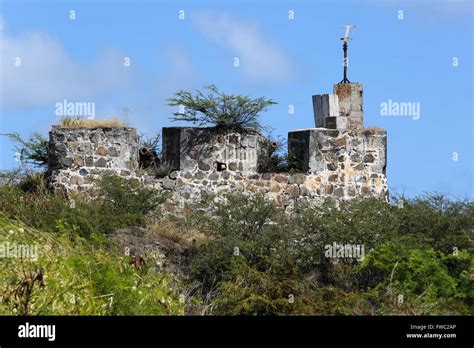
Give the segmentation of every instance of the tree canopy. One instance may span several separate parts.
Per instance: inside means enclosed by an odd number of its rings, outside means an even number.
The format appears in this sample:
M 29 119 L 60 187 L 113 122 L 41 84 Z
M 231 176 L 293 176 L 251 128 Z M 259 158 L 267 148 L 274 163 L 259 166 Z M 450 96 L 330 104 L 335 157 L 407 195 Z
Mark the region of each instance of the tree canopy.
M 259 113 L 266 110 L 270 105 L 277 104 L 275 101 L 262 97 L 254 99 L 243 95 L 230 95 L 219 91 L 215 85 L 212 85 L 203 87 L 210 92 L 206 95 L 198 89 L 194 95 L 192 92 L 181 90 L 177 92 L 173 98 L 168 99 L 169 106 L 180 106 L 179 111 L 174 113 L 171 119 L 175 121 L 185 121 L 200 125 L 206 125 L 210 124 L 219 127 L 236 130 L 244 130 L 248 129 L 261 130 L 262 126 L 259 121 Z

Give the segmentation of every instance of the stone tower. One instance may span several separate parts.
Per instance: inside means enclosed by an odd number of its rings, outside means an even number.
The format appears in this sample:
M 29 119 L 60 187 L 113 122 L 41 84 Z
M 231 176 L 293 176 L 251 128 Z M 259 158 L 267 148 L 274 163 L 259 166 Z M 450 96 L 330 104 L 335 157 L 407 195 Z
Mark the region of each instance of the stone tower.
M 313 106 L 315 122 L 315 126 L 324 128 L 346 130 L 358 130 L 363 129 L 363 85 L 358 83 L 341 83 L 333 85 L 333 94 L 327 94 L 313 95 Z
M 332 94 L 313 95 L 313 104 L 315 128 L 291 131 L 288 135 L 288 149 L 289 155 L 295 162 L 299 170 L 309 174 L 320 175 L 322 181 L 328 184 L 326 188 L 340 198 L 348 198 L 355 195 L 366 195 L 372 192 L 387 192 L 386 167 L 387 160 L 386 156 L 387 136 L 386 131 L 380 128 L 374 128 L 364 129 L 363 118 L 363 85 L 358 83 L 339 83 L 334 85 Z

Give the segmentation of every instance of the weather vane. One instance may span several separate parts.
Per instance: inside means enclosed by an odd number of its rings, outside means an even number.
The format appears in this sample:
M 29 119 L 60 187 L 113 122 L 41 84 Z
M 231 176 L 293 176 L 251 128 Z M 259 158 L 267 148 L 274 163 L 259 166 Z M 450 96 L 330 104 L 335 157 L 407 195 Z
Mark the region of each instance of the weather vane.
M 347 41 L 352 40 L 353 39 L 348 37 L 350 29 L 355 27 L 355 25 L 344 25 L 343 27 L 346 29 L 344 37 L 338 39 L 344 41 L 343 45 L 344 57 L 344 75 L 343 80 L 339 83 L 350 83 L 350 82 L 347 78 L 347 67 L 348 63 L 347 52 L 347 46 L 348 48 Z

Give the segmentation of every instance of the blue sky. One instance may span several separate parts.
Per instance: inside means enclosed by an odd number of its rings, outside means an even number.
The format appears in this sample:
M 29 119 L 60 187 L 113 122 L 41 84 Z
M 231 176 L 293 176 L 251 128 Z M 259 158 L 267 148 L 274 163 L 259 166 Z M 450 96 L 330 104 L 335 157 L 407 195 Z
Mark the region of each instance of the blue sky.
M 45 134 L 56 121 L 55 104 L 65 99 L 74 102 L 95 102 L 97 119 L 115 116 L 125 119 L 142 133 L 152 135 L 165 126 L 180 125 L 167 120 L 174 110 L 166 106 L 166 100 L 179 89 L 194 89 L 213 83 L 226 92 L 269 97 L 280 103 L 262 115 L 262 122 L 274 128 L 274 135 L 286 136 L 292 129 L 314 127 L 311 100 L 313 94 L 332 93 L 332 85 L 342 80 L 342 48 L 338 38 L 344 35 L 343 24 L 355 24 L 356 28 L 350 31 L 348 78 L 364 84 L 364 110 L 365 126 L 379 126 L 388 130 L 388 162 L 387 173 L 391 192 L 411 196 L 437 191 L 459 198 L 474 198 L 473 181 L 473 6 L 471 1 L 283 1 L 224 1 L 124 1 L 49 1 L 0 0 L 0 134 L 15 131 L 26 136 L 37 130 Z M 381 115 L 381 103 L 390 101 L 420 103 L 420 118 Z M 14 159 L 13 144 L 1 136 L 0 169 L 9 169 L 19 164 Z M 127 56 L 131 62 L 129 67 L 123 65 Z M 21 58 L 21 66 L 15 66 L 16 58 Z M 289 113 L 289 105 L 294 105 L 294 114 Z M 233 66 L 236 56 L 241 66 Z M 71 10 L 75 11 L 75 19 L 70 19 Z M 289 11 L 293 11 L 295 18 L 289 19 Z

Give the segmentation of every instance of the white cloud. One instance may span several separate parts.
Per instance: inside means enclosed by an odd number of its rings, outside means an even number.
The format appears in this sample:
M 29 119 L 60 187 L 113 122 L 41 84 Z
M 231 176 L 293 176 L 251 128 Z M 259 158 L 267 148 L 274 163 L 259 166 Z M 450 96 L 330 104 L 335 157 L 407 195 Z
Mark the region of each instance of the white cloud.
M 131 73 L 123 65 L 125 55 L 112 49 L 106 51 L 93 63 L 85 64 L 72 59 L 58 40 L 40 32 L 32 31 L 23 33 L 18 36 L 10 36 L 5 31 L 5 22 L 0 17 L 0 105 L 4 107 L 27 106 L 40 106 L 45 105 L 66 99 L 73 100 L 89 100 L 97 97 L 103 93 L 122 88 L 130 84 L 131 80 Z M 16 68 L 15 64 L 17 58 L 21 58 L 21 66 Z
M 178 43 L 171 44 L 159 47 L 158 55 L 154 57 L 154 61 L 161 62 L 154 68 L 158 68 L 151 73 L 149 66 L 137 67 L 137 72 L 139 80 L 138 88 L 125 93 L 118 103 L 116 100 L 106 101 L 97 106 L 97 110 L 96 114 L 102 117 L 108 117 L 115 116 L 125 120 L 138 129 L 140 133 L 151 135 L 155 134 L 163 126 L 169 124 L 168 116 L 170 116 L 174 110 L 167 106 L 167 99 L 174 96 L 175 92 L 181 89 L 190 90 L 201 87 L 204 82 L 199 79 L 199 73 L 194 68 L 191 57 L 185 47 Z M 128 114 L 124 113 L 124 107 L 129 109 Z
M 265 37 L 257 23 L 252 21 L 242 21 L 235 18 L 228 14 L 215 13 L 209 12 L 200 12 L 192 16 L 193 22 L 201 33 L 209 40 L 223 47 L 230 49 L 240 60 L 240 65 L 247 79 L 254 82 L 269 82 L 283 80 L 289 78 L 293 69 L 293 65 L 291 60 L 285 52 L 272 41 Z

